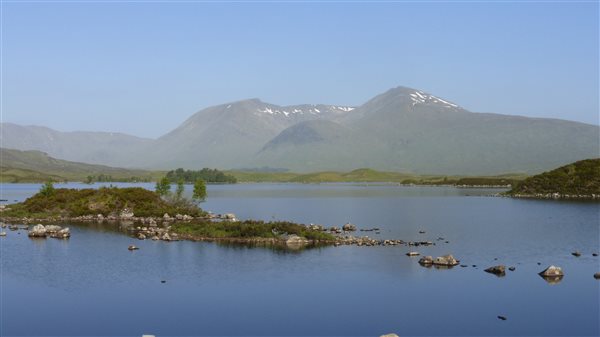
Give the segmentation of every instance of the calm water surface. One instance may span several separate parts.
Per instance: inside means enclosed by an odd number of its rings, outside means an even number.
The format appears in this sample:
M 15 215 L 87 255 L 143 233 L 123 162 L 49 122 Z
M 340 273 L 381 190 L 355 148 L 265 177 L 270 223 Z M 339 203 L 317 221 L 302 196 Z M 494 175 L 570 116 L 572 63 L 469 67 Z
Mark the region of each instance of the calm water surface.
M 293 252 L 270 249 L 220 245 L 212 243 L 137 241 L 102 225 L 72 226 L 71 240 L 30 240 L 24 231 L 12 232 L 0 239 L 2 296 L 0 319 L 1 336 L 47 335 L 58 336 L 92 335 L 133 336 L 150 333 L 160 336 L 208 335 L 215 336 L 263 335 L 278 336 L 376 336 L 393 331 L 402 336 L 510 335 L 523 336 L 596 336 L 600 335 L 599 282 L 591 276 L 600 270 L 599 259 L 590 255 L 599 250 L 599 205 L 592 203 L 522 200 L 486 197 L 498 191 L 453 188 L 350 185 L 239 184 L 210 186 L 203 208 L 218 213 L 232 212 L 242 219 L 286 219 L 304 223 L 339 225 L 349 221 L 363 228 L 376 226 L 382 229 L 379 237 L 409 240 L 433 240 L 442 237 L 450 242 L 438 241 L 436 246 L 416 248 L 421 254 L 436 255 L 451 253 L 470 267 L 445 270 L 421 267 L 416 259 L 405 256 L 409 247 L 330 247 Z M 39 184 L 2 184 L 0 198 L 20 201 L 38 191 Z M 562 267 L 566 275 L 560 283 L 553 285 L 547 283 L 536 274 L 552 263 Z M 482 270 L 496 264 L 515 266 L 517 270 L 500 279 Z M 127 246 L 133 243 L 141 247 L 139 251 L 129 252 Z M 583 255 L 577 259 L 569 253 L 580 250 Z M 89 186 L 69 183 L 69 188 Z M 498 315 L 507 316 L 507 321 L 498 320 Z

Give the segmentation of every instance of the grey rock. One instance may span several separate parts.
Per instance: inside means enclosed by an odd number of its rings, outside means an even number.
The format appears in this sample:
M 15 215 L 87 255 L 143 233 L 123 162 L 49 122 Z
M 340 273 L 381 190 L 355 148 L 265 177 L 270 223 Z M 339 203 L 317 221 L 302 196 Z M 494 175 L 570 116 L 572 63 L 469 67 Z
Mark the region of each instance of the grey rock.
M 424 256 L 419 259 L 419 263 L 422 265 L 432 265 L 434 261 L 432 256 Z
M 437 257 L 433 260 L 433 264 L 435 265 L 444 266 L 454 266 L 459 264 L 459 260 L 457 260 L 450 254 L 442 256 L 438 257 Z
M 357 229 L 355 225 L 350 223 L 347 223 L 343 225 L 342 230 L 345 231 L 351 232 L 352 231 L 356 231 L 356 229 Z

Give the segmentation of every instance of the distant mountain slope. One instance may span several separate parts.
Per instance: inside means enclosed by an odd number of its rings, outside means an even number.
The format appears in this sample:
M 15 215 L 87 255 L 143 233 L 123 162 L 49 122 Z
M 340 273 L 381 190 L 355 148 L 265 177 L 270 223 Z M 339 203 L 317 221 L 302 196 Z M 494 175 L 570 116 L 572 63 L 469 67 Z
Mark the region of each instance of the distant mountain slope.
M 206 108 L 193 115 L 174 130 L 155 140 L 109 133 L 60 132 L 38 127 L 22 127 L 12 124 L 2 124 L 1 139 L 5 147 L 41 150 L 57 158 L 115 166 L 160 169 L 212 167 L 222 169 L 265 167 L 285 168 L 295 172 L 348 171 L 363 167 L 384 171 L 437 175 L 495 175 L 505 173 L 537 173 L 578 160 L 597 157 L 600 153 L 600 130 L 599 126 L 554 119 L 531 118 L 484 113 L 473 113 L 450 101 L 416 89 L 397 87 L 375 97 L 359 107 L 328 105 L 310 105 L 280 106 L 253 99 L 239 101 Z
M 588 196 L 595 195 L 600 199 L 600 159 L 589 159 L 580 161 L 549 171 L 528 178 L 516 185 L 512 190 L 507 193 L 510 195 L 520 195 L 533 196 L 541 194 L 551 194 L 558 193 L 562 195 Z
M 135 166 L 131 159 L 137 158 L 151 144 L 152 140 L 119 133 L 101 132 L 62 132 L 39 126 L 22 126 L 10 123 L 0 123 L 0 140 L 2 147 L 20 150 L 35 150 L 45 152 L 56 158 L 89 163 L 116 166 Z
M 399 87 L 378 96 L 338 120 L 339 125 L 345 127 L 343 137 L 337 132 L 321 132 L 319 141 L 307 143 L 290 142 L 283 152 L 280 147 L 269 146 L 257 156 L 256 163 L 268 166 L 285 167 L 295 171 L 334 170 L 347 170 L 359 167 L 368 167 L 381 170 L 412 172 L 423 174 L 487 175 L 509 172 L 521 172 L 534 173 L 580 159 L 597 156 L 599 152 L 599 127 L 591 125 L 566 121 L 470 112 L 451 102 L 414 89 Z M 289 132 L 298 126 L 294 126 L 278 135 L 275 140 L 295 132 Z
M 270 140 L 286 128 L 301 122 L 316 120 L 335 120 L 353 109 L 352 107 L 325 105 L 301 105 L 284 107 L 262 102 L 258 98 L 220 105 L 202 110 L 193 115 L 180 126 L 157 140 L 152 149 L 153 155 L 141 164 L 146 167 L 168 168 L 173 167 L 204 167 L 237 168 L 242 167 L 254 157 L 263 147 Z
M 3 182 L 44 181 L 49 179 L 56 180 L 76 180 L 83 181 L 89 176 L 98 176 L 100 175 L 111 176 L 116 180 L 127 179 L 135 177 L 143 179 L 150 179 L 154 178 L 152 172 L 140 170 L 133 170 L 111 167 L 100 165 L 94 165 L 55 159 L 40 151 L 23 151 L 0 148 L 0 153 L 1 161 L 0 170 Z

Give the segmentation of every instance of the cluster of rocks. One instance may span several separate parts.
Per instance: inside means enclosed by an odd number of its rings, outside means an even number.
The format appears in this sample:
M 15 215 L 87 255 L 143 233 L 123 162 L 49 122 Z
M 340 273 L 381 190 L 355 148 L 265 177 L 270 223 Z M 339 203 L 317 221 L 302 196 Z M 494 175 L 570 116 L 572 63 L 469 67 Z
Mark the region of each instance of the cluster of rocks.
M 136 227 L 131 227 L 128 229 L 134 237 L 140 240 L 147 240 L 145 239 L 168 241 L 178 241 L 179 239 L 177 233 L 170 233 L 171 227 L 169 226 L 163 228 L 156 226 L 138 226 Z
M 218 214 L 214 214 L 209 212 L 207 216 L 208 219 L 219 220 L 233 221 L 234 222 L 238 221 L 238 220 L 235 214 L 231 213 Z
M 553 193 L 547 193 L 525 194 L 514 194 L 508 196 L 518 198 L 525 198 L 548 199 L 600 199 L 600 194 L 579 195 L 575 194 L 563 194 L 557 192 Z
M 401 240 L 388 240 L 390 239 L 385 240 L 369 238 L 368 236 L 363 237 L 345 236 L 343 237 L 336 237 L 335 246 L 345 245 L 368 246 L 393 246 L 405 244 L 405 242 Z
M 45 226 L 41 224 L 37 224 L 28 232 L 28 236 L 32 238 L 45 238 L 49 236 L 53 238 L 66 239 L 70 238 L 70 231 L 68 227 L 63 228 L 63 227 L 56 225 L 47 225 Z

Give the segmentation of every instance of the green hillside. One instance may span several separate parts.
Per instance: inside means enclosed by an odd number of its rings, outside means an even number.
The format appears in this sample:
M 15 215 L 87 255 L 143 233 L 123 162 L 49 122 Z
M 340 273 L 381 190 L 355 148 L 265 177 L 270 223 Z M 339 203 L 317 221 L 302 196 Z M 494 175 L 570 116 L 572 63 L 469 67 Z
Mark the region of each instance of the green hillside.
M 0 148 L 0 182 L 41 182 L 49 180 L 58 181 L 152 181 L 162 174 L 156 172 L 116 168 L 100 165 L 94 165 L 55 159 L 40 151 L 23 151 Z
M 518 184 L 510 191 L 506 193 L 515 196 L 538 196 L 557 193 L 564 196 L 568 195 L 573 196 L 585 196 L 600 195 L 600 159 L 588 159 L 569 164 L 548 172 L 546 172 L 528 178 Z

